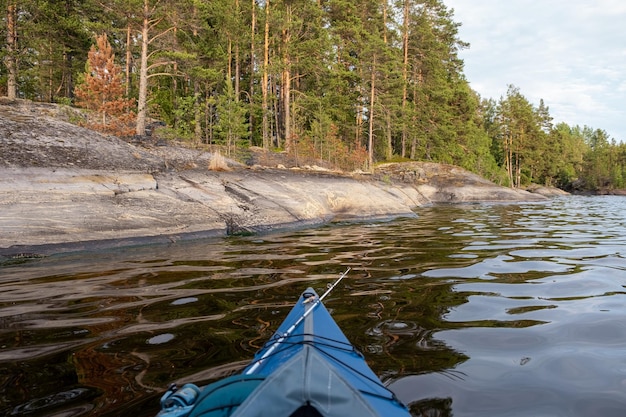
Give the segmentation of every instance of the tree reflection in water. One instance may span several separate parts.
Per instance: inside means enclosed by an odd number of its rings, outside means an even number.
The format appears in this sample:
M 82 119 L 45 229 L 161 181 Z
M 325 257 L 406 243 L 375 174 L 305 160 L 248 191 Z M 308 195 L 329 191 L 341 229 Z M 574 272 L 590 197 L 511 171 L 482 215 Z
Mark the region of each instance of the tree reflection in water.
M 452 406 L 452 398 L 434 398 L 432 399 L 423 400 L 410 405 L 410 409 L 411 415 L 415 417 L 453 417 Z

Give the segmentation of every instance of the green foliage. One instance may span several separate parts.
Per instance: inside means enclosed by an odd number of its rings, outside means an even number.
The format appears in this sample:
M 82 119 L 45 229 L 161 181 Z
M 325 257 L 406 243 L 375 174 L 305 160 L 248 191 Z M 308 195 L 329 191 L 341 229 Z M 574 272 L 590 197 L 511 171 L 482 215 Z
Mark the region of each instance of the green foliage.
M 76 77 L 83 71 L 93 35 L 89 30 L 91 25 L 83 14 L 92 10 L 89 1 L 71 2 L 24 1 L 16 3 L 18 10 L 17 14 L 18 50 L 19 62 L 18 97 L 54 102 L 58 97 L 72 97 Z
M 18 2 L 19 97 L 64 103 L 74 102 L 75 87 L 85 67 L 93 33 L 108 33 L 129 90 L 124 99 L 137 98 L 144 5 L 150 14 L 148 64 L 148 116 L 168 123 L 170 134 L 198 142 L 224 145 L 231 155 L 251 144 L 276 149 L 289 149 L 299 161 L 306 156 L 351 170 L 387 160 L 424 160 L 457 164 L 503 185 L 520 187 L 532 182 L 563 187 L 593 189 L 624 187 L 626 155 L 623 145 L 615 143 L 602 131 L 553 123 L 546 103 L 531 104 L 517 87 L 511 86 L 500 100 L 481 100 L 465 79 L 459 51 L 469 46 L 459 38 L 459 25 L 442 0 L 327 0 L 320 2 L 305 0 L 275 1 L 201 0 L 112 0 L 106 4 L 90 0 L 62 2 L 30 1 Z M 0 88 L 7 84 L 7 68 L 0 68 Z
M 175 129 L 179 135 L 186 139 L 192 139 L 195 129 L 195 124 L 194 111 L 197 99 L 195 96 L 185 96 L 177 98 L 177 104 L 173 111 L 173 115 L 175 118 Z
M 623 172 L 625 163 L 623 151 L 623 145 L 617 145 L 614 141 L 610 143 L 608 135 L 605 131 L 599 129 L 595 130 L 586 126 L 582 132 L 584 141 L 588 148 L 583 157 L 582 167 L 580 175 L 580 181 L 585 189 L 596 190 L 605 190 L 617 188 L 623 186 L 624 182 Z
M 231 84 L 227 82 L 227 87 L 226 91 L 218 96 L 215 108 L 218 115 L 218 120 L 215 127 L 216 137 L 221 144 L 225 145 L 229 156 L 237 147 L 243 147 L 248 145 L 247 139 L 249 135 L 248 126 L 245 116 L 246 114 L 246 109 L 241 101 L 238 101 Z

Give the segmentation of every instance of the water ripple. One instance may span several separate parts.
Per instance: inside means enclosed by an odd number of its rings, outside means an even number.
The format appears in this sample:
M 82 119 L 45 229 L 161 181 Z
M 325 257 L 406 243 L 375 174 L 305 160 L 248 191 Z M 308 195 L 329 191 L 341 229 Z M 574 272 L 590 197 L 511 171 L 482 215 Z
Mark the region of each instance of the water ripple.
M 310 286 L 321 292 L 348 266 L 354 268 L 325 302 L 335 319 L 372 366 L 417 415 L 553 415 L 558 416 L 621 415 L 626 408 L 624 347 L 626 343 L 626 199 L 606 197 L 567 197 L 540 204 L 482 204 L 422 207 L 416 218 L 369 224 L 343 224 L 261 236 L 237 237 L 35 259 L 22 264 L 0 266 L 0 362 L 5 369 L 0 390 L 0 413 L 30 409 L 48 402 L 54 406 L 36 410 L 40 415 L 155 415 L 158 393 L 171 382 L 205 382 L 238 371 L 275 330 L 302 290 Z

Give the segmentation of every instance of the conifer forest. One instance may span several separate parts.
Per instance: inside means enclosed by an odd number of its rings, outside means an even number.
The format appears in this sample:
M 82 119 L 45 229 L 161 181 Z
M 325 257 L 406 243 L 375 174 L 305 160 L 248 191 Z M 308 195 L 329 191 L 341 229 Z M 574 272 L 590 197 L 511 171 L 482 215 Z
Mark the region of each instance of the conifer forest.
M 146 127 L 155 122 L 164 124 L 162 135 L 186 141 L 193 146 L 215 145 L 234 156 L 252 146 L 325 161 L 338 168 L 370 170 L 378 163 L 414 160 L 456 164 L 505 186 L 524 187 L 532 183 L 579 191 L 601 191 L 626 188 L 626 146 L 598 128 L 566 124 L 552 119 L 547 102 L 531 103 L 515 85 L 503 86 L 504 94 L 498 98 L 482 98 L 471 88 L 458 52 L 470 46 L 460 38 L 453 10 L 438 0 L 2 0 L 2 64 L 0 68 L 0 96 L 81 107 L 90 117 L 82 122 L 95 129 L 121 136 L 146 135 Z

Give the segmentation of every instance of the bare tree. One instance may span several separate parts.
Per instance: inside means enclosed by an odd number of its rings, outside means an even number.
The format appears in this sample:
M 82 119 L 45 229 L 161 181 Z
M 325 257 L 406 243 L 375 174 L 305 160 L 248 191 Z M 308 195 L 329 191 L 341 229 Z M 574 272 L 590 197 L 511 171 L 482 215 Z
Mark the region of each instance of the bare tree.
M 162 22 L 163 18 L 154 18 L 156 6 L 150 7 L 149 0 L 144 0 L 143 5 L 141 31 L 141 46 L 139 76 L 139 85 L 136 127 L 136 134 L 141 136 L 145 135 L 147 112 L 147 104 L 148 82 L 149 78 L 155 76 L 164 74 L 149 74 L 150 70 L 156 67 L 173 63 L 170 61 L 160 61 L 149 65 L 149 59 L 151 55 L 149 48 L 152 43 L 156 40 L 175 29 L 175 27 L 170 27 L 150 37 L 151 32 Z

